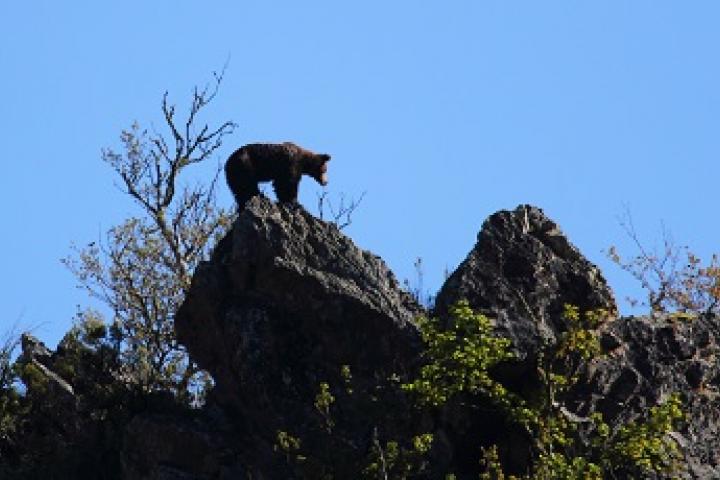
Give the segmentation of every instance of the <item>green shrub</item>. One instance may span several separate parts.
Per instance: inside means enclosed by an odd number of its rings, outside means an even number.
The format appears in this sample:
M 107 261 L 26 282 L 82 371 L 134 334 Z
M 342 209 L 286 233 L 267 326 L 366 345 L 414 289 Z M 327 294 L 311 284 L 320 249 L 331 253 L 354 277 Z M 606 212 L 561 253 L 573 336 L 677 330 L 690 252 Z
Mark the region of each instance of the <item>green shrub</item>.
M 599 413 L 588 419 L 575 416 L 563 405 L 567 392 L 576 382 L 585 363 L 601 356 L 601 349 L 595 329 L 608 314 L 601 310 L 581 313 L 575 306 L 566 305 L 563 316 L 568 329 L 560 335 L 556 344 L 545 344 L 538 355 L 537 370 L 541 385 L 537 396 L 529 400 L 519 396 L 491 377 L 491 369 L 499 363 L 512 360 L 509 340 L 493 336 L 491 323 L 487 318 L 472 311 L 467 302 L 462 301 L 450 309 L 451 318 L 443 322 L 437 319 L 421 319 L 420 324 L 426 351 L 427 364 L 422 367 L 419 378 L 402 386 L 405 390 L 416 394 L 418 403 L 426 407 L 440 407 L 461 392 L 476 396 L 479 403 L 488 401 L 509 419 L 525 429 L 532 439 L 533 460 L 523 480 L 600 480 L 604 478 L 625 478 L 642 477 L 652 473 L 672 473 L 681 469 L 678 447 L 668 435 L 683 418 L 680 398 L 675 394 L 665 403 L 649 410 L 646 420 L 628 423 L 612 434 Z M 497 446 L 491 445 L 481 450 L 482 480 L 509 480 L 518 478 L 505 474 Z M 579 426 L 590 424 L 588 443 L 582 442 L 578 434 Z
M 497 444 L 483 445 L 477 438 L 481 471 L 479 480 L 601 480 L 607 478 L 644 478 L 658 474 L 672 475 L 682 469 L 679 448 L 668 435 L 684 418 L 680 397 L 674 394 L 664 403 L 649 409 L 645 418 L 612 429 L 598 412 L 586 418 L 575 415 L 565 405 L 568 392 L 576 383 L 585 365 L 603 355 L 595 328 L 608 316 L 604 311 L 581 312 L 575 306 L 565 306 L 563 317 L 566 330 L 558 336 L 557 343 L 544 343 L 537 355 L 538 391 L 520 395 L 493 377 L 493 369 L 503 362 L 514 361 L 510 341 L 494 335 L 490 319 L 473 311 L 465 300 L 451 307 L 448 319 L 423 318 L 418 321 L 425 346 L 425 362 L 416 378 L 404 383 L 393 382 L 411 403 L 409 411 L 415 418 L 428 417 L 460 398 L 465 407 L 489 409 L 526 433 L 532 454 L 525 473 L 519 476 L 508 473 Z M 432 454 L 436 439 L 431 432 L 406 435 L 392 427 L 390 417 L 366 413 L 370 411 L 351 402 L 367 401 L 366 406 L 377 406 L 377 398 L 354 388 L 350 366 L 342 365 L 339 377 L 341 384 L 335 388 L 328 382 L 320 382 L 315 399 L 317 433 L 306 439 L 278 431 L 275 450 L 282 455 L 297 478 L 318 479 L 361 478 L 365 479 L 456 478 L 452 472 L 445 472 L 432 463 L 440 459 Z M 373 434 L 366 450 L 349 448 L 343 424 L 349 420 L 336 415 L 342 411 L 360 413 Z

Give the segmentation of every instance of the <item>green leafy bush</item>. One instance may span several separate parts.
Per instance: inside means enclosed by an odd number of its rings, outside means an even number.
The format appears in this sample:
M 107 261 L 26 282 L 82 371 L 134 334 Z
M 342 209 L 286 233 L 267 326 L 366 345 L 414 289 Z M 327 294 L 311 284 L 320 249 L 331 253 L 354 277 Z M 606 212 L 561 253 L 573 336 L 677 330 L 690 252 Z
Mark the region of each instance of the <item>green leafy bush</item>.
M 528 400 L 511 391 L 491 376 L 492 368 L 501 362 L 513 360 L 509 341 L 493 335 L 491 322 L 485 317 L 474 313 L 466 302 L 462 301 L 450 309 L 450 320 L 421 319 L 420 325 L 426 348 L 427 363 L 422 367 L 419 379 L 402 386 L 406 391 L 416 393 L 419 404 L 426 407 L 440 407 L 462 392 L 477 397 L 479 403 L 488 401 L 509 419 L 525 429 L 532 440 L 533 459 L 527 474 L 519 477 L 506 474 L 496 444 L 482 448 L 483 480 L 524 479 L 599 480 L 605 478 L 622 478 L 644 477 L 653 473 L 671 473 L 681 468 L 678 447 L 668 435 L 683 418 L 680 398 L 675 394 L 661 405 L 652 408 L 644 421 L 630 422 L 613 433 L 598 412 L 587 419 L 573 414 L 563 405 L 567 392 L 576 382 L 584 363 L 600 356 L 601 350 L 595 329 L 607 313 L 603 311 L 580 312 L 575 306 L 565 306 L 564 317 L 567 328 L 554 345 L 546 344 L 538 354 L 537 371 L 541 384 L 539 394 Z M 587 427 L 588 442 L 581 441 L 578 430 Z
M 461 301 L 452 307 L 448 319 L 421 318 L 419 324 L 425 346 L 425 363 L 414 380 L 397 384 L 410 402 L 415 418 L 431 416 L 459 398 L 470 408 L 494 409 L 495 413 L 525 432 L 532 454 L 523 474 L 509 474 L 497 444 L 484 445 L 477 439 L 481 471 L 479 480 L 602 480 L 608 478 L 647 478 L 659 473 L 670 475 L 682 469 L 679 449 L 669 435 L 684 418 L 680 396 L 672 395 L 663 403 L 650 409 L 645 418 L 612 429 L 597 412 L 586 418 L 572 413 L 565 405 L 566 398 L 586 363 L 602 356 L 596 328 L 608 314 L 603 311 L 580 312 L 576 307 L 567 305 L 562 316 L 567 329 L 558 336 L 557 342 L 544 344 L 537 356 L 538 391 L 531 395 L 515 393 L 493 376 L 494 367 L 514 360 L 509 340 L 494 335 L 491 320 L 471 310 L 467 302 Z M 314 404 L 320 436 L 306 441 L 283 431 L 277 432 L 276 451 L 283 456 L 298 478 L 338 479 L 351 477 L 369 479 L 456 478 L 453 472 L 445 472 L 432 463 L 439 459 L 433 452 L 436 437 L 430 432 L 404 436 L 377 415 L 367 422 L 373 431 L 368 452 L 343 448 L 349 441 L 344 437 L 341 419 L 336 416 L 347 404 L 364 396 L 353 386 L 350 366 L 340 367 L 341 386 L 334 388 L 327 381 L 319 384 Z

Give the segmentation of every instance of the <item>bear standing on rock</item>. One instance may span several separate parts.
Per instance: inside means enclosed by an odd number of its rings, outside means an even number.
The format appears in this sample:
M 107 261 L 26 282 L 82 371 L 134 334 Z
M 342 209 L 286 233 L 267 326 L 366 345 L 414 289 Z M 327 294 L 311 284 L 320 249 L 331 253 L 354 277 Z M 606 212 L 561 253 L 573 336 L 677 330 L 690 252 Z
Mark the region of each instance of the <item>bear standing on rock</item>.
M 235 151 L 228 159 L 225 166 L 226 179 L 229 187 L 235 197 L 239 209 L 242 209 L 250 198 L 261 193 L 258 188 L 258 182 L 272 181 L 277 198 L 279 202 L 297 202 L 298 186 L 303 174 L 309 175 L 323 186 L 327 184 L 327 163 L 330 159 L 330 155 L 324 154 L 317 154 L 289 142 L 280 144 L 262 143 L 248 144 Z

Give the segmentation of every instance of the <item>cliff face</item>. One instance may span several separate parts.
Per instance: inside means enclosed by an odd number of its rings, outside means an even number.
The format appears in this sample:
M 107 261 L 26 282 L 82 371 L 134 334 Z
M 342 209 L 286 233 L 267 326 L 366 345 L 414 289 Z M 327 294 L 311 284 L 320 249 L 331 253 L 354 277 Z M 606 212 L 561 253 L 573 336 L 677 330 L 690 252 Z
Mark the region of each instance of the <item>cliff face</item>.
M 689 470 L 683 478 L 711 479 L 720 477 L 720 370 L 717 359 L 720 352 L 720 319 L 716 316 L 703 316 L 690 320 L 677 319 L 667 315 L 660 317 L 629 317 L 621 318 L 601 328 L 601 338 L 607 354 L 590 365 L 574 394 L 573 401 L 578 412 L 588 414 L 594 411 L 602 412 L 613 426 L 635 418 L 673 393 L 680 393 L 685 401 L 686 423 L 680 430 L 671 434 L 683 452 Z
M 316 436 L 316 399 L 321 383 L 337 386 L 344 385 L 343 366 L 351 373 L 353 390 L 364 391 L 381 387 L 393 375 L 406 376 L 418 362 L 421 344 L 414 320 L 423 311 L 398 283 L 383 261 L 374 255 L 357 247 L 333 225 L 318 220 L 301 208 L 279 206 L 266 199 L 255 197 L 249 202 L 235 223 L 232 231 L 218 245 L 210 261 L 201 265 L 195 273 L 190 291 L 175 320 L 178 340 L 186 346 L 191 357 L 212 374 L 216 384 L 211 400 L 226 411 L 243 434 L 242 447 L 255 474 L 281 479 L 288 474 L 278 464 L 279 456 L 273 451 L 278 431 L 286 431 L 305 441 Z M 343 435 L 347 443 L 359 446 L 367 443 L 368 425 L 347 428 Z M 348 401 L 346 416 L 356 416 L 359 421 L 365 415 Z
M 521 469 L 526 459 L 527 439 L 477 408 L 454 404 L 432 414 L 416 415 L 397 384 L 415 377 L 424 358 L 416 318 L 422 315 L 444 316 L 450 304 L 462 298 L 493 320 L 495 332 L 510 339 L 518 360 L 500 367 L 495 374 L 519 391 L 531 390 L 537 383 L 536 362 L 541 345 L 553 344 L 567 327 L 560 312 L 566 302 L 585 310 L 603 308 L 610 314 L 598 328 L 604 354 L 584 367 L 566 405 L 579 420 L 595 412 L 601 412 L 613 428 L 640 416 L 674 391 L 685 397 L 688 420 L 673 436 L 684 453 L 688 467 L 685 478 L 720 478 L 720 369 L 716 360 L 720 338 L 720 319 L 708 316 L 686 321 L 665 317 L 617 317 L 614 298 L 599 270 L 584 257 L 540 209 L 526 205 L 492 215 L 483 225 L 476 245 L 439 292 L 434 312 L 425 312 L 400 286 L 381 258 L 358 248 L 335 227 L 311 216 L 300 207 L 279 206 L 263 198 L 253 198 L 239 216 L 231 232 L 220 241 L 211 258 L 197 269 L 187 299 L 175 317 L 177 336 L 195 362 L 212 374 L 216 384 L 205 407 L 190 418 L 158 407 L 148 408 L 117 426 L 120 477 L 218 479 L 243 478 L 293 478 L 297 471 L 288 461 L 293 447 L 282 448 L 278 435 L 286 434 L 303 442 L 302 447 L 323 451 L 329 463 L 337 456 L 366 460 L 374 445 L 390 439 L 389 434 L 406 437 L 432 431 L 436 439 L 431 478 L 442 478 L 440 472 L 454 471 L 461 478 L 476 478 L 478 441 L 490 439 L 504 448 L 515 468 Z M 27 340 L 23 362 L 41 364 L 50 376 L 60 352 L 53 352 Z M 77 412 L 78 386 L 65 384 L 60 376 L 51 378 L 69 411 Z M 356 478 L 358 464 L 333 465 L 343 478 Z M 332 416 L 326 415 L 328 402 L 332 405 Z
M 214 376 L 216 399 L 226 405 L 272 409 L 271 418 L 280 417 L 287 406 L 275 404 L 266 405 L 259 399 L 307 401 L 302 390 L 321 381 L 338 380 L 340 365 L 352 366 L 356 379 L 402 373 L 416 360 L 420 350 L 419 335 L 413 321 L 423 311 L 403 289 L 380 258 L 357 247 L 333 225 L 318 220 L 301 208 L 284 208 L 262 198 L 254 198 L 241 214 L 229 235 L 219 243 L 210 261 L 201 264 L 195 273 L 190 291 L 175 320 L 178 341 L 186 346 L 192 358 Z
M 617 306 L 603 276 L 538 208 L 525 205 L 492 215 L 483 225 L 475 246 L 439 292 L 434 312 L 425 312 L 402 291 L 382 260 L 358 249 L 335 228 L 316 219 L 303 210 L 277 206 L 263 199 L 255 199 L 240 216 L 232 233 L 221 242 L 212 259 L 198 270 L 190 293 L 176 320 L 177 335 L 200 365 L 209 370 L 217 382 L 214 400 L 230 411 L 252 439 L 254 463 L 260 471 L 271 468 L 273 460 L 269 453 L 276 430 L 290 429 L 301 438 L 312 435 L 309 423 L 319 382 L 343 385 L 337 366 L 349 365 L 357 390 L 368 389 L 392 373 L 406 379 L 415 372 L 421 350 L 413 318 L 422 314 L 444 316 L 450 304 L 465 297 L 473 308 L 493 319 L 496 332 L 510 339 L 519 361 L 504 366 L 496 374 L 522 391 L 536 383 L 535 362 L 540 345 L 554 342 L 566 328 L 561 315 L 564 304 L 573 304 L 582 310 L 605 309 L 609 320 L 598 328 L 607 354 L 589 366 L 569 403 L 581 419 L 600 411 L 613 426 L 638 417 L 673 391 L 688 395 L 689 424 L 675 436 L 688 455 L 689 475 L 702 478 L 715 474 L 713 454 L 719 450 L 715 439 L 717 407 L 707 383 L 717 382 L 717 368 L 713 359 L 717 319 L 709 318 L 683 324 L 660 318 L 616 318 Z M 473 470 L 478 431 L 503 427 L 480 415 L 456 406 L 443 411 L 439 418 L 421 420 L 440 437 L 443 467 L 458 472 Z M 373 425 L 361 423 L 344 435 L 367 450 Z M 494 435 L 493 440 L 523 450 L 522 440 L 510 434 L 507 439 Z M 363 412 L 351 409 L 344 414 L 363 417 Z M 406 434 L 413 429 L 398 425 Z

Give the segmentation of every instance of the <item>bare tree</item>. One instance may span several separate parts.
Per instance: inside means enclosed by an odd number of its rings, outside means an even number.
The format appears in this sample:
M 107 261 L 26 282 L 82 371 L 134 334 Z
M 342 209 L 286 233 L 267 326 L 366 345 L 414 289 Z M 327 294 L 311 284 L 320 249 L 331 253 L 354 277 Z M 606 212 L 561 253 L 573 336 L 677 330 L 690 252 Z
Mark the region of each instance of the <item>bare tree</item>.
M 627 211 L 618 221 L 637 249 L 637 254 L 629 258 L 622 258 L 614 245 L 608 249 L 608 258 L 633 276 L 641 285 L 647 294 L 647 301 L 643 302 L 654 312 L 680 312 L 687 313 L 716 311 L 720 301 L 720 259 L 715 254 L 706 266 L 702 265 L 701 259 L 691 252 L 687 246 L 678 246 L 666 228 L 662 227 L 662 247 L 651 249 L 645 246 L 640 240 L 629 212 Z M 641 303 L 637 300 L 628 298 L 632 306 Z
M 120 179 L 119 187 L 140 206 L 140 213 L 109 229 L 105 239 L 74 250 L 76 254 L 63 260 L 86 290 L 112 310 L 114 330 L 121 334 L 126 381 L 146 391 L 167 388 L 180 397 L 201 391 L 210 379 L 193 364 L 175 338 L 173 317 L 189 287 L 192 273 L 199 261 L 206 257 L 217 238 L 227 231 L 232 221 L 232 213 L 215 205 L 215 190 L 221 169 L 219 165 L 209 185 L 180 186 L 178 179 L 187 167 L 209 160 L 221 145 L 225 136 L 233 132 L 236 126 L 233 122 L 227 121 L 215 127 L 200 123 L 199 116 L 216 96 L 223 79 L 223 72 L 214 75 L 213 82 L 203 88 L 195 87 L 187 114 L 180 119 L 175 105 L 169 102 L 167 91 L 163 96 L 161 107 L 166 132 L 142 129 L 136 122 L 121 134 L 122 150 L 104 149 L 101 158 L 112 167 Z
M 337 225 L 340 230 L 341 230 L 352 224 L 352 216 L 360 205 L 367 192 L 363 192 L 357 199 L 353 198 L 347 199 L 344 193 L 340 193 L 338 204 L 334 205 L 326 190 L 322 192 L 317 195 L 318 199 L 317 207 L 318 211 L 318 215 L 321 220 L 327 220 Z

